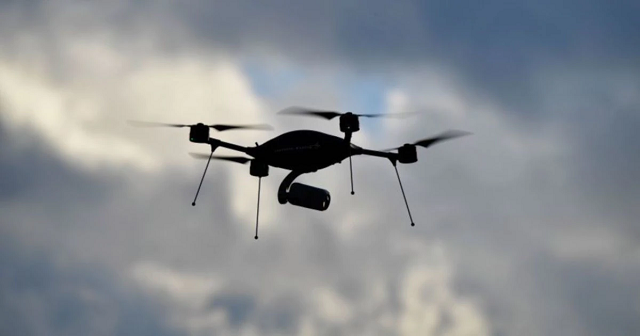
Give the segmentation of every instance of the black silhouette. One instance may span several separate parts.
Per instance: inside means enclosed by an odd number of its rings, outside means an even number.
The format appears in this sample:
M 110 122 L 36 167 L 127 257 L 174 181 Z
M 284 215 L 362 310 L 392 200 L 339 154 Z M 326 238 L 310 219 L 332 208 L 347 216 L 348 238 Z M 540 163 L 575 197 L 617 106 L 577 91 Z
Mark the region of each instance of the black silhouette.
M 210 144 L 211 154 L 189 153 L 193 158 L 206 159 L 207 163 L 192 205 L 194 206 L 211 159 L 229 161 L 243 164 L 250 163 L 250 174 L 259 178 L 255 239 L 258 239 L 258 224 L 260 197 L 261 178 L 268 176 L 269 166 L 286 169 L 291 171 L 280 184 L 277 197 L 280 204 L 290 203 L 302 207 L 323 211 L 330 206 L 330 193 L 326 190 L 299 183 L 292 183 L 298 176 L 323 169 L 349 158 L 351 178 L 351 194 L 354 195 L 351 157 L 355 155 L 367 155 L 389 159 L 394 167 L 412 226 L 415 226 L 397 168 L 397 162 L 408 164 L 417 162 L 416 146 L 427 147 L 442 141 L 471 134 L 467 132 L 451 130 L 436 136 L 388 150 L 379 151 L 362 148 L 351 143 L 352 133 L 359 131 L 359 117 L 398 117 L 406 114 L 359 114 L 317 110 L 297 107 L 292 107 L 279 112 L 288 115 L 305 115 L 314 116 L 330 120 L 339 116 L 341 131 L 346 135 L 342 138 L 312 130 L 296 130 L 282 134 L 261 145 L 246 147 L 209 137 L 209 128 L 221 131 L 240 129 L 272 129 L 267 125 L 205 125 L 201 123 L 194 125 L 169 124 L 142 122 L 130 122 L 136 126 L 190 127 L 190 141 L 195 143 Z M 219 146 L 241 152 L 253 158 L 234 156 L 218 156 L 212 155 Z

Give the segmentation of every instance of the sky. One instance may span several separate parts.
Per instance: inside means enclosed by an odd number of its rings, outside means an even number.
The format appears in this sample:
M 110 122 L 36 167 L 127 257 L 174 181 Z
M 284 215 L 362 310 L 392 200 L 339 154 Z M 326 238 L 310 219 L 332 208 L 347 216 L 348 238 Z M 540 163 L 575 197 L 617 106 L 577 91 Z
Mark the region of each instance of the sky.
M 640 122 L 640 4 L 634 1 L 389 1 L 325 0 L 152 1 L 0 0 L 0 335 L 486 335 L 640 335 Z M 347 162 L 297 180 L 332 192 L 330 209 L 320 212 L 277 203 L 277 187 L 288 171 L 272 168 L 262 183 L 260 240 L 253 240 L 257 183 L 246 167 L 224 162 L 211 163 L 196 208 L 190 205 L 205 163 L 188 157 L 187 152 L 208 153 L 208 147 L 190 143 L 185 129 L 137 129 L 125 123 L 129 119 L 182 123 L 270 123 L 276 130 L 215 133 L 222 140 L 248 146 L 294 129 L 314 129 L 341 137 L 338 122 L 277 115 L 278 111 L 294 105 L 360 113 L 419 112 L 410 118 L 363 120 L 352 142 L 370 149 L 391 148 L 455 128 L 474 135 L 418 151 L 418 163 L 398 166 L 416 225 L 411 228 L 393 168 L 385 159 L 358 156 L 353 159 L 355 195 L 351 196 Z

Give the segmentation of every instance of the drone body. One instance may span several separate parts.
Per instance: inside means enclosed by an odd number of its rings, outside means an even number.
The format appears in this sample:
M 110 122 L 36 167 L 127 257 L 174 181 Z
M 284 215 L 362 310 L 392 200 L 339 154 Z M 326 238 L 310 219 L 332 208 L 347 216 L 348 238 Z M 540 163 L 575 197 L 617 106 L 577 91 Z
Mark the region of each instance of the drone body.
M 282 134 L 255 148 L 249 150 L 247 153 L 271 166 L 294 171 L 299 171 L 305 173 L 313 172 L 330 166 L 343 160 L 349 156 L 348 144 L 342 138 L 311 130 L 298 130 Z
M 326 190 L 303 184 L 292 182 L 302 174 L 312 173 L 348 159 L 350 163 L 352 196 L 353 194 L 353 177 L 351 162 L 351 157 L 355 155 L 368 155 L 389 159 L 395 169 L 412 226 L 414 224 L 396 165 L 397 162 L 408 164 L 417 162 L 416 146 L 427 147 L 441 141 L 462 136 L 470 133 L 455 131 L 449 131 L 440 135 L 396 148 L 397 152 L 388 151 L 378 151 L 361 148 L 351 143 L 352 134 L 360 129 L 358 117 L 377 117 L 386 115 L 360 115 L 349 112 L 344 113 L 296 108 L 288 108 L 282 114 L 311 115 L 327 119 L 340 118 L 340 129 L 346 136 L 342 138 L 312 130 L 295 130 L 280 135 L 260 145 L 253 147 L 246 147 L 209 137 L 210 127 L 219 131 L 235 129 L 266 129 L 266 125 L 237 126 L 233 125 L 206 125 L 202 124 L 190 125 L 147 123 L 137 122 L 137 125 L 155 126 L 190 127 L 189 141 L 196 143 L 209 144 L 212 152 L 208 155 L 190 153 L 193 157 L 208 160 L 193 203 L 194 207 L 211 159 L 230 161 L 243 164 L 250 163 L 250 174 L 259 178 L 258 191 L 258 209 L 256 219 L 256 232 L 255 239 L 258 239 L 258 222 L 261 178 L 268 176 L 270 166 L 291 171 L 280 185 L 278 192 L 278 201 L 282 204 L 290 204 L 321 211 L 326 210 L 330 203 L 330 193 Z M 241 152 L 253 157 L 213 156 L 218 146 Z

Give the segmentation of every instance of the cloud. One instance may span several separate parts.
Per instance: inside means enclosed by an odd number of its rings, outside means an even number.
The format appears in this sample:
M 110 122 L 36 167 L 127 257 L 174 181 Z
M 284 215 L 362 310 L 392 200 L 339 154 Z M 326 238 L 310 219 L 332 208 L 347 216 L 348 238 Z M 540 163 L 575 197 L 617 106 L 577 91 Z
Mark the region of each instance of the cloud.
M 506 4 L 492 2 L 476 8 L 474 4 L 407 2 L 392 5 L 370 1 L 365 10 L 356 2 L 291 3 L 280 1 L 265 3 L 156 2 L 84 4 L 74 1 L 1 3 L 0 39 L 5 47 L 0 52 L 0 218 L 3 247 L 1 294 L 7 332 L 24 334 L 127 333 L 127 327 L 142 324 L 140 334 L 416 334 L 450 335 L 483 334 L 634 334 L 638 327 L 637 199 L 637 145 L 635 129 L 638 108 L 637 49 L 627 35 L 637 23 L 628 17 L 630 3 Z M 418 164 L 398 167 L 418 226 L 410 228 L 394 173 L 387 161 L 361 157 L 354 158 L 356 196 L 349 195 L 347 166 L 339 165 L 300 180 L 332 191 L 332 206 L 324 213 L 277 205 L 274 195 L 284 172 L 273 168 L 263 185 L 261 239 L 253 241 L 256 182 L 241 166 L 212 165 L 197 208 L 189 206 L 202 166 L 183 154 L 201 149 L 186 142 L 184 133 L 131 129 L 123 122 L 129 118 L 165 121 L 272 122 L 280 133 L 293 128 L 313 128 L 337 135 L 337 125 L 316 120 L 273 118 L 273 112 L 290 104 L 361 111 L 428 111 L 412 120 L 365 121 L 353 142 L 373 148 L 387 148 L 453 128 L 472 131 L 475 135 L 419 152 Z M 221 133 L 223 139 L 244 144 L 262 143 L 275 134 Z M 32 316 L 39 323 L 25 324 Z
M 262 333 L 297 332 L 306 327 L 321 333 L 325 331 L 343 332 L 369 330 L 397 330 L 396 322 L 404 314 L 400 307 L 394 309 L 394 296 L 404 287 L 399 279 L 412 268 L 396 260 L 407 260 L 405 252 L 393 252 L 393 248 L 386 248 L 394 257 L 384 253 L 369 261 L 365 256 L 378 249 L 375 245 L 342 246 L 338 233 L 317 216 L 312 226 L 304 219 L 305 211 L 292 211 L 285 224 L 279 227 L 266 222 L 263 236 L 257 245 L 251 238 L 251 232 L 241 225 L 224 200 L 227 180 L 222 176 L 216 177 L 218 200 L 209 198 L 204 204 L 216 204 L 196 217 L 177 210 L 194 211 L 187 203 L 176 207 L 179 190 L 189 186 L 171 187 L 171 180 L 184 179 L 184 173 L 173 171 L 182 177 L 163 176 L 167 184 L 149 189 L 125 182 L 135 180 L 144 185 L 144 174 L 117 175 L 98 180 L 85 178 L 93 174 L 63 163 L 52 156 L 46 164 L 31 165 L 26 163 L 18 174 L 30 173 L 43 178 L 33 185 L 20 187 L 21 193 L 13 194 L 3 205 L 3 237 L 16 237 L 28 249 L 56 255 L 70 265 L 91 264 L 98 269 L 113 275 L 91 288 L 98 292 L 108 291 L 104 287 L 120 282 L 138 294 L 125 304 L 135 307 L 144 303 L 143 297 L 155 298 L 164 307 L 159 318 L 167 322 L 169 326 L 192 334 L 258 331 Z M 23 149 L 4 162 L 22 163 L 15 157 L 44 158 L 49 150 Z M 166 210 L 140 211 L 139 204 L 162 204 Z M 395 281 L 379 274 L 395 264 L 397 277 Z M 66 305 L 56 302 L 42 305 L 56 313 Z M 64 190 L 55 200 L 47 196 L 51 190 Z M 215 216 L 214 226 L 202 219 L 207 213 Z M 378 316 L 385 322 L 371 325 L 368 321 Z M 10 261 L 24 263 L 9 251 Z M 72 294 L 64 292 L 59 300 L 69 300 Z M 39 290 L 40 285 L 26 283 L 27 288 Z M 14 288 L 4 286 L 2 292 L 14 292 Z M 82 268 L 78 272 L 92 274 L 96 272 Z M 114 324 L 120 323 L 124 317 L 116 315 Z M 108 294 L 114 299 L 125 294 Z M 383 237 L 378 234 L 376 240 L 383 243 Z M 44 261 L 46 268 L 55 263 Z M 457 299 L 450 303 L 453 308 L 457 305 Z M 377 279 L 370 284 L 365 278 Z M 415 248 L 424 249 L 420 242 Z M 431 255 L 427 250 L 420 255 Z
M 59 255 L 48 254 L 43 251 L 21 246 L 7 239 L 2 239 L 0 265 L 3 274 L 0 283 L 3 298 L 0 302 L 0 333 L 10 335 L 36 335 L 45 333 L 51 335 L 81 335 L 92 334 L 99 335 L 122 334 L 153 335 L 183 335 L 166 322 L 163 317 L 163 307 L 158 305 L 155 299 L 130 290 L 119 281 L 118 277 L 102 268 L 74 263 L 70 265 Z
M 125 124 L 125 120 L 154 118 L 162 121 L 186 123 L 206 119 L 220 123 L 256 122 L 261 103 L 255 96 L 238 68 L 228 60 L 197 56 L 171 60 L 145 52 L 121 51 L 122 44 L 109 45 L 81 35 L 57 37 L 57 52 L 62 53 L 61 60 L 42 58 L 30 64 L 19 59 L 10 58 L 1 63 L 0 91 L 6 110 L 3 116 L 8 125 L 37 127 L 38 131 L 61 152 L 79 163 L 94 167 L 103 164 L 119 166 L 130 165 L 147 170 L 158 167 L 160 158 L 158 153 L 149 152 L 149 148 L 185 151 L 185 145 L 167 147 L 171 144 L 158 144 L 149 130 L 136 130 Z M 49 54 L 46 44 L 37 44 L 29 48 L 22 48 L 24 53 Z M 51 68 L 64 68 L 65 78 L 61 80 L 48 73 Z M 45 41 L 46 36 L 37 35 L 30 37 L 37 42 Z M 179 134 L 174 130 L 164 130 L 170 136 Z M 140 146 L 140 140 L 146 140 L 147 147 Z M 233 121 L 227 116 L 231 113 L 236 114 Z

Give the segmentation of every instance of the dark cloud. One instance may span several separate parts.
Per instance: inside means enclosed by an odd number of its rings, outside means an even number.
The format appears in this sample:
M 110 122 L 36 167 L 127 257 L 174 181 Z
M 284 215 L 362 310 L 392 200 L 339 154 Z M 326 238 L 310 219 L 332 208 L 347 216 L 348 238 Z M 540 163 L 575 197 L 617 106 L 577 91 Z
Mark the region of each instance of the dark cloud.
M 0 229 L 0 267 L 2 271 L 0 276 L 1 310 L 0 333 L 8 335 L 40 335 L 44 333 L 54 335 L 119 334 L 156 335 L 179 335 L 166 321 L 160 305 L 151 298 L 126 288 L 117 276 L 104 267 L 79 263 L 65 254 L 65 249 L 41 244 L 42 239 L 64 244 L 70 237 L 59 237 L 73 232 L 78 223 L 69 223 L 64 220 L 64 208 L 92 206 L 104 200 L 103 196 L 109 188 L 99 179 L 94 179 L 79 172 L 54 156 L 45 146 L 37 145 L 37 136 L 27 129 L 19 134 L 9 133 L 0 123 L 0 172 L 3 177 L 0 198 L 3 214 Z M 16 216 L 11 209 L 24 209 L 25 213 L 46 213 L 48 220 L 45 228 L 29 221 L 33 218 Z M 18 232 L 23 230 L 30 235 L 39 235 L 29 240 L 23 240 Z
M 608 225 L 615 225 L 636 240 L 640 239 L 640 227 L 636 221 L 640 213 L 637 205 L 640 197 L 640 137 L 635 126 L 640 122 L 640 104 L 632 106 L 620 106 L 620 102 L 594 103 L 593 100 L 598 98 L 585 99 L 584 108 L 579 116 L 575 115 L 579 121 L 577 126 L 574 120 L 566 120 L 568 131 L 575 135 L 571 145 L 575 146 L 573 154 L 568 160 L 572 160 L 572 178 L 583 192 L 583 196 L 593 205 L 594 216 L 601 215 L 609 220 L 603 218 L 602 222 Z M 615 115 L 615 117 L 603 118 L 603 114 Z
M 231 325 L 237 327 L 243 324 L 255 308 L 256 304 L 254 296 L 242 293 L 238 294 L 226 293 L 221 293 L 212 298 L 208 308 L 213 310 L 218 309 L 222 309 L 226 310 L 229 316 L 228 318 Z
M 38 183 L 17 185 L 3 206 L 2 237 L 9 242 L 14 240 L 20 245 L 4 244 L 1 264 L 6 281 L 0 288 L 7 317 L 15 317 L 14 323 L 6 323 L 9 332 L 68 334 L 104 333 L 173 334 L 176 313 L 180 330 L 188 329 L 189 315 L 182 315 L 180 305 L 191 303 L 171 300 L 174 294 L 180 299 L 180 292 L 170 292 L 182 278 L 164 280 L 164 273 L 142 273 L 139 279 L 167 284 L 169 300 L 147 298 L 150 293 L 126 286 L 131 268 L 148 261 L 167 265 L 175 278 L 184 273 L 211 274 L 222 281 L 223 289 L 212 293 L 203 308 L 194 308 L 197 316 L 223 310 L 230 330 L 238 332 L 252 325 L 265 334 L 296 333 L 305 319 L 317 320 L 315 329 L 337 334 L 350 330 L 376 330 L 367 319 L 391 310 L 399 314 L 399 302 L 388 308 L 383 303 L 372 313 L 359 313 L 360 308 L 351 306 L 371 297 L 370 284 L 361 276 L 376 278 L 381 266 L 394 279 L 388 288 L 395 296 L 401 289 L 399 283 L 406 265 L 397 261 L 405 258 L 396 252 L 379 254 L 375 251 L 389 251 L 385 236 L 395 228 L 386 225 L 356 247 L 342 244 L 334 229 L 322 216 L 307 216 L 306 211 L 289 207 L 285 223 L 264 223 L 262 239 L 257 243 L 252 239 L 251 228 L 230 213 L 228 175 L 221 171 L 213 173 L 198 207 L 191 208 L 188 201 L 194 185 L 185 181 L 184 173 L 163 172 L 162 178 L 151 179 L 160 183 L 145 186 L 142 191 L 136 191 L 138 183 L 146 184 L 147 179 L 134 174 L 138 181 L 130 177 L 104 172 L 92 179 L 95 172 L 86 172 L 46 154 L 52 150 L 32 145 L 19 145 L 20 151 L 1 151 L 12 154 L 2 161 L 3 171 L 18 174 L 46 175 Z M 352 308 L 342 308 L 356 318 L 345 321 L 333 321 L 336 317 L 317 317 L 314 311 L 318 309 L 332 316 L 318 301 L 326 295 L 341 297 Z M 32 309 L 45 315 L 38 324 L 26 324 L 31 310 L 19 310 L 14 301 L 28 301 L 28 293 L 34 293 L 42 299 Z M 225 330 L 224 326 L 211 325 L 203 330 Z M 39 164 L 31 165 L 28 158 L 39 158 Z M 331 294 L 313 293 L 318 288 L 323 288 Z M 12 148 L 8 141 L 2 141 L 3 147 Z M 28 253 L 37 255 L 33 258 L 21 256 Z M 31 134 L 36 144 L 39 136 Z M 4 169 L 15 165 L 21 169 Z M 183 210 L 198 214 L 189 216 Z M 26 329 L 34 325 L 41 329 Z
M 639 7 L 632 1 L 608 2 L 604 1 L 538 2 L 534 3 L 495 1 L 478 4 L 466 1 L 443 2 L 433 1 L 413 1 L 397 3 L 378 1 L 363 3 L 356 1 L 326 1 L 321 3 L 275 0 L 266 2 L 239 1 L 229 4 L 195 1 L 190 7 L 172 3 L 165 8 L 151 4 L 143 9 L 158 8 L 180 18 L 183 25 L 206 45 L 235 49 L 239 54 L 274 51 L 302 64 L 312 67 L 331 62 L 345 64 L 351 69 L 361 69 L 365 73 L 389 73 L 397 70 L 411 72 L 413 67 L 427 65 L 443 67 L 459 75 L 468 90 L 492 96 L 511 111 L 535 118 L 545 114 L 538 103 L 545 89 L 534 82 L 538 73 L 550 66 L 562 68 L 579 65 L 588 68 L 638 68 L 639 43 L 633 43 L 635 33 L 640 27 L 633 14 Z
M 60 159 L 45 142 L 39 141 L 39 136 L 29 129 L 24 129 L 17 132 L 8 132 L 0 121 L 0 163 L 0 174 L 6 177 L 0 183 L 0 200 L 9 201 L 20 199 L 35 201 L 57 201 L 49 198 L 53 194 L 59 195 L 59 202 L 72 198 L 79 202 L 77 206 L 83 206 L 82 202 L 86 202 L 100 200 L 107 191 L 108 187 L 105 179 L 84 174 L 74 169 L 71 164 Z M 63 207 L 63 202 L 52 205 Z M 75 186 L 69 189 L 65 186 Z
M 2 296 L 0 303 L 0 332 L 4 335 L 83 335 L 91 334 L 104 335 L 114 334 L 157 335 L 181 335 L 167 321 L 161 305 L 153 299 L 130 290 L 120 284 L 118 278 L 104 269 L 93 265 L 65 264 L 65 260 L 59 256 L 21 246 L 4 234 L 0 246 L 0 268 L 2 272 L 0 279 L 0 292 Z
M 412 72 L 415 67 L 433 66 L 445 69 L 458 77 L 468 92 L 491 96 L 512 114 L 524 119 L 546 117 L 547 112 L 540 104 L 548 89 L 537 81 L 539 74 L 550 68 L 570 68 L 578 66 L 582 69 L 636 71 L 640 46 L 634 42 L 634 34 L 640 27 L 633 14 L 639 7 L 632 1 L 575 1 L 559 3 L 548 1 L 534 3 L 496 1 L 480 4 L 464 1 L 447 2 L 429 1 L 412 1 L 392 4 L 384 1 L 367 2 L 365 7 L 360 1 L 326 1 L 321 3 L 280 0 L 257 2 L 243 0 L 231 3 L 192 1 L 189 6 L 175 2 L 140 1 L 129 6 L 100 4 L 92 6 L 71 1 L 60 1 L 59 8 L 78 7 L 72 14 L 58 15 L 69 18 L 67 25 L 74 27 L 81 23 L 86 35 L 98 27 L 113 26 L 123 35 L 150 34 L 146 38 L 164 52 L 181 54 L 204 48 L 225 52 L 230 51 L 241 59 L 263 57 L 276 53 L 304 68 L 322 67 L 333 64 L 366 74 L 383 74 L 388 81 L 397 72 Z M 17 17 L 35 18 L 31 30 L 41 22 L 55 23 L 56 6 L 41 5 L 10 5 L 19 9 Z M 143 23 L 154 28 L 145 29 Z
M 626 335 L 633 334 L 640 329 L 640 322 L 636 319 L 626 318 L 630 312 L 637 312 L 640 307 L 637 296 L 637 285 L 636 281 L 640 275 L 640 268 L 637 264 L 630 267 L 614 267 L 612 276 L 610 269 L 601 269 L 588 262 L 579 262 L 564 268 L 558 271 L 561 286 L 558 290 L 558 294 L 567 299 L 575 310 L 575 318 L 585 325 L 591 334 L 600 335 L 604 334 L 611 335 Z

